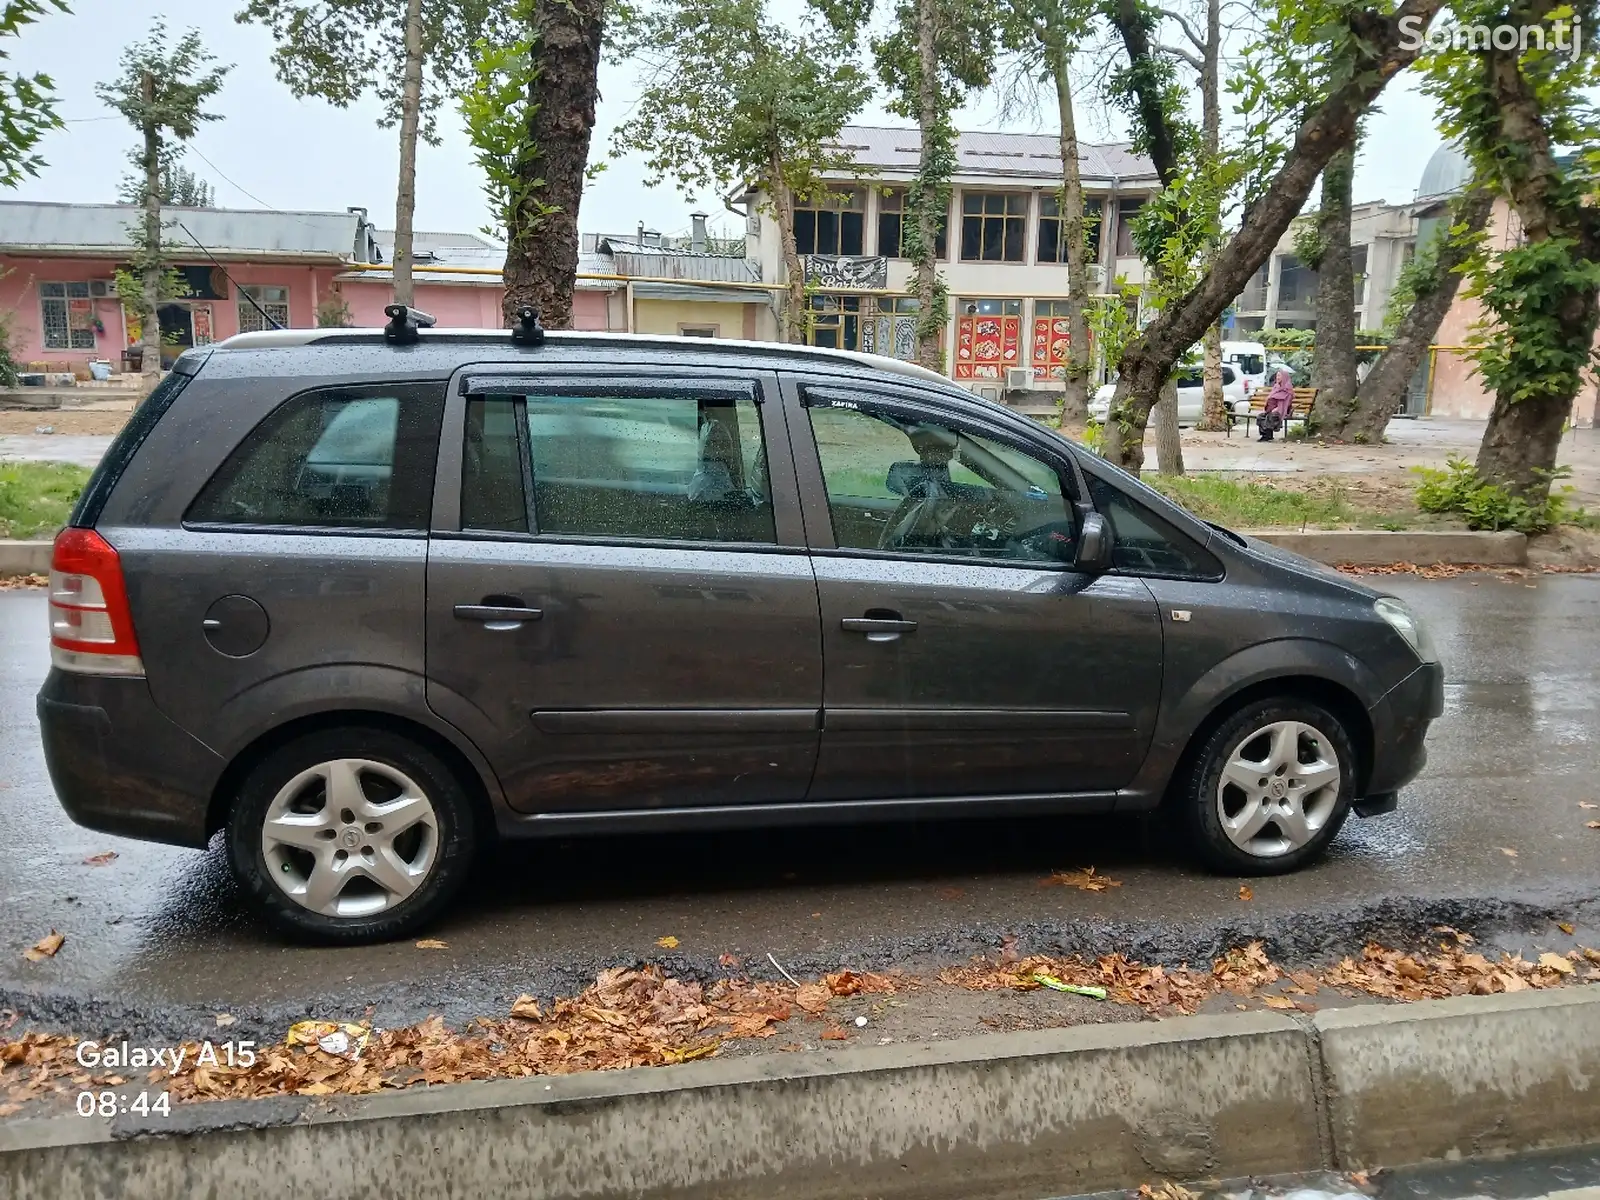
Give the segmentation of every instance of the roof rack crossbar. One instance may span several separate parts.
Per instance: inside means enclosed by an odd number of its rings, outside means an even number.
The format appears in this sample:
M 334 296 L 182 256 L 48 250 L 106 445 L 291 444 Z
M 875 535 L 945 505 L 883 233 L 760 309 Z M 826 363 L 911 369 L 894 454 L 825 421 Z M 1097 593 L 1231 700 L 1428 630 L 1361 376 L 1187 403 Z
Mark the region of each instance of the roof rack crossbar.
M 535 306 L 525 305 L 519 308 L 517 312 L 518 321 L 511 327 L 511 339 L 516 345 L 541 346 L 545 340 L 545 331 L 539 320 L 539 311 Z
M 387 305 L 384 311 L 390 320 L 383 330 L 386 341 L 396 345 L 409 345 L 419 341 L 419 329 L 433 327 L 437 319 L 432 315 L 404 305 Z

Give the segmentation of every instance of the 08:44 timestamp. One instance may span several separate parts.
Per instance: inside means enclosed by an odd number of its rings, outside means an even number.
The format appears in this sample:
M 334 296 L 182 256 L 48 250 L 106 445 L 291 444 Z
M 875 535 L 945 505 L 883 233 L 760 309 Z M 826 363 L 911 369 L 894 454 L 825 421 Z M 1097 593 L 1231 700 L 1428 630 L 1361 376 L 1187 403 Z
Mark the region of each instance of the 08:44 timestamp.
M 171 1104 L 169 1093 L 165 1091 L 150 1092 L 141 1091 L 127 1095 L 120 1095 L 114 1091 L 106 1090 L 98 1092 L 84 1091 L 77 1094 L 76 1108 L 78 1115 L 86 1117 L 112 1117 L 131 1114 L 142 1116 L 154 1115 L 170 1116 Z

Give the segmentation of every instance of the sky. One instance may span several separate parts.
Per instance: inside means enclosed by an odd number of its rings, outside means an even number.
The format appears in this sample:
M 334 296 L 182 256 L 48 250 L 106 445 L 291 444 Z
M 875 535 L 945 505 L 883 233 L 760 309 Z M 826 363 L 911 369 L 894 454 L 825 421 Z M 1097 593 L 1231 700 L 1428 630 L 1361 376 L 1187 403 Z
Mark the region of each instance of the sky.
M 143 36 L 152 17 L 164 14 L 170 31 L 197 28 L 212 55 L 234 65 L 212 107 L 224 119 L 206 124 L 190 144 L 185 165 L 215 185 L 219 207 L 328 211 L 364 206 L 378 225 L 392 228 L 399 133 L 377 126 L 378 104 L 370 99 L 344 110 L 316 100 L 296 100 L 275 77 L 270 60 L 274 42 L 263 28 L 233 21 L 240 0 L 70 0 L 74 13 L 46 15 L 9 46 L 14 69 L 46 72 L 55 79 L 66 129 L 51 133 L 39 147 L 48 165 L 4 199 L 68 202 L 115 202 L 135 134 L 96 98 L 94 85 L 115 77 L 122 48 Z M 1429 103 L 1404 76 L 1386 91 L 1381 112 L 1370 118 L 1355 177 L 1355 201 L 1412 199 L 1423 165 L 1440 142 Z M 688 232 L 689 213 L 699 207 L 730 232 L 737 223 L 715 194 L 686 199 L 672 184 L 648 187 L 641 162 L 627 158 L 615 161 L 585 190 L 579 225 L 586 232 L 623 233 L 643 223 L 664 233 Z M 458 118 L 451 109 L 441 117 L 442 146 L 419 148 L 415 227 L 432 232 L 476 232 L 489 220 L 480 177 Z M 627 116 L 634 90 L 633 67 L 604 64 L 591 163 L 608 155 L 612 131 Z M 959 128 L 1055 132 L 1054 117 L 999 119 L 995 98 L 983 95 L 961 112 Z M 1113 141 L 1127 132 L 1087 97 L 1080 104 L 1080 138 Z M 905 125 L 878 106 L 867 108 L 857 123 Z M 774 0 L 798 10 L 801 0 Z

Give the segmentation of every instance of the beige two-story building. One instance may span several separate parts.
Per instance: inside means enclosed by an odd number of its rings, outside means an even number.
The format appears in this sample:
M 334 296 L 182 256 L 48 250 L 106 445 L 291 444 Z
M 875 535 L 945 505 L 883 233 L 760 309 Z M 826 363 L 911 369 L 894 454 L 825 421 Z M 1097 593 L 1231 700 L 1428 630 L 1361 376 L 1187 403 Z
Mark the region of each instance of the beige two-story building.
M 1036 387 L 1058 387 L 1067 351 L 1065 320 L 1066 256 L 1061 231 L 1059 142 L 1055 135 L 1000 133 L 960 133 L 952 201 L 936 250 L 952 302 L 943 340 L 946 370 L 959 383 L 985 393 Z M 829 195 L 797 198 L 796 236 L 812 292 L 813 324 L 809 338 L 814 344 L 914 358 L 916 314 L 912 263 L 905 257 L 906 191 L 916 172 L 920 146 L 916 129 L 846 127 L 838 144 L 851 158 L 851 170 L 836 173 Z M 1159 185 L 1152 164 L 1123 144 L 1079 144 L 1091 263 L 1090 291 L 1100 291 L 1119 275 L 1140 283 L 1145 270 L 1132 245 L 1130 221 Z M 779 230 L 758 192 L 741 197 L 748 207 L 747 254 L 754 277 L 777 284 L 786 280 Z M 762 312 L 757 336 L 778 337 L 776 313 Z

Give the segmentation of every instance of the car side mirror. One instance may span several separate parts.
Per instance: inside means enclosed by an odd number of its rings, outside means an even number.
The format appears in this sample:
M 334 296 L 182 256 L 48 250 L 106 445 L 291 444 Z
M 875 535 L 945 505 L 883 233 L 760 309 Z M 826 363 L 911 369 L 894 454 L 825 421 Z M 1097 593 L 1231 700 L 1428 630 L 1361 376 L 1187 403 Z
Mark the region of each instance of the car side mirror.
M 1074 565 L 1078 570 L 1093 573 L 1103 573 L 1112 567 L 1115 538 L 1112 529 L 1103 515 L 1093 511 L 1083 514 L 1076 558 Z

